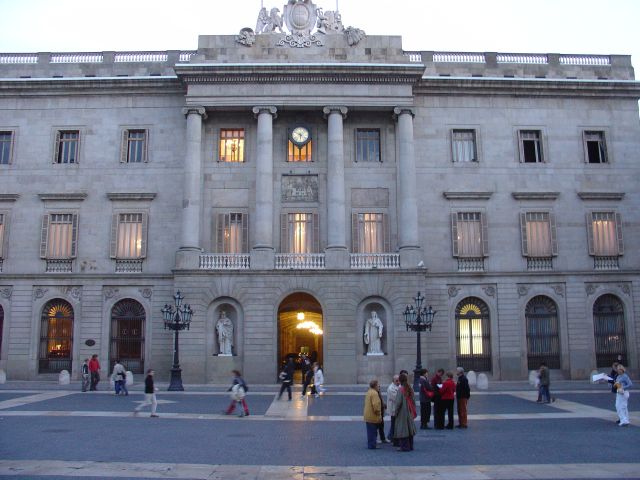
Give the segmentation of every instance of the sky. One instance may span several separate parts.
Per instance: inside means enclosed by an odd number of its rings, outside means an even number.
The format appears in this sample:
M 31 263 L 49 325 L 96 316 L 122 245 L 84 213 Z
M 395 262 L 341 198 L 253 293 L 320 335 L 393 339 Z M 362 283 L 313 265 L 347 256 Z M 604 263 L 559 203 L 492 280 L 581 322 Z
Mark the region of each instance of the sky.
M 640 69 L 640 0 L 349 0 L 337 0 L 343 24 L 361 28 L 369 35 L 402 35 L 404 50 L 424 50 L 470 52 L 608 54 L 630 54 L 635 68 Z M 226 34 L 235 35 L 244 27 L 254 28 L 261 3 L 267 8 L 278 7 L 282 12 L 285 0 L 0 0 L 0 53 L 168 50 L 196 50 L 198 35 Z M 316 5 L 326 10 L 336 10 L 336 0 L 314 0 Z

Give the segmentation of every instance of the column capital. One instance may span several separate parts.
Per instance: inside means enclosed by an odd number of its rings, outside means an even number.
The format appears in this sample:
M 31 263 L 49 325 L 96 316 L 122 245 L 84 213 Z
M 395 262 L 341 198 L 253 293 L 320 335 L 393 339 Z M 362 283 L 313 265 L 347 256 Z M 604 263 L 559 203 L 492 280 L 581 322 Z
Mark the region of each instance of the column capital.
M 277 108 L 274 106 L 256 106 L 252 108 L 253 115 L 257 118 L 260 113 L 269 113 L 274 119 L 277 118 Z
M 393 120 L 397 120 L 400 115 L 407 114 L 411 115 L 412 118 L 416 116 L 412 108 L 408 107 L 395 107 L 393 110 Z
M 344 106 L 325 106 L 323 109 L 323 113 L 325 118 L 326 118 L 332 113 L 339 113 L 341 114 L 343 119 L 347 117 L 348 108 Z
M 196 114 L 201 116 L 203 120 L 207 119 L 206 109 L 204 107 L 200 106 L 187 106 L 183 108 L 183 114 L 186 117 L 191 114 Z

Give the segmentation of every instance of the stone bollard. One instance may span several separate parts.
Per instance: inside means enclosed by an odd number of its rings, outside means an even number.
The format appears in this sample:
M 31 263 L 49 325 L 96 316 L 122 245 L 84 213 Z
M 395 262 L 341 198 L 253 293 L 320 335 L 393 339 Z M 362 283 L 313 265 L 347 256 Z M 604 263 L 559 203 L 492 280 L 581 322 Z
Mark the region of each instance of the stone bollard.
M 593 376 L 598 374 L 601 373 L 596 370 L 592 370 L 589 376 L 589 382 L 593 384 L 603 382 L 605 381 L 603 380 L 599 382 L 593 382 Z
M 528 380 L 531 386 L 536 386 L 538 382 L 538 371 L 536 370 L 531 370 L 529 373 Z
M 66 385 L 70 384 L 70 375 L 68 371 L 66 370 L 62 370 L 59 374 L 59 376 L 58 381 L 60 385 Z
M 126 371 L 126 378 L 125 382 L 127 386 L 133 385 L 134 381 L 133 375 L 131 371 Z
M 480 373 L 477 377 L 477 388 L 480 390 L 487 390 L 489 385 L 489 381 L 487 375 L 484 373 Z
M 466 375 L 470 386 L 476 386 L 477 382 L 477 376 L 475 372 L 471 370 Z
M 6 383 L 6 374 L 4 370 L 0 369 L 0 384 L 2 384 Z

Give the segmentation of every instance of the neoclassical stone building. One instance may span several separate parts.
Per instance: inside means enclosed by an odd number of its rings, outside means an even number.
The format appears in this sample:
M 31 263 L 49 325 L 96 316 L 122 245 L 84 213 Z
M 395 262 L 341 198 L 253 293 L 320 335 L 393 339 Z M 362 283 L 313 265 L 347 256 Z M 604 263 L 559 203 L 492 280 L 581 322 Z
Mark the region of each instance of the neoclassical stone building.
M 136 374 L 151 366 L 166 380 L 172 361 L 173 335 L 164 326 L 161 310 L 179 289 L 194 311 L 191 328 L 180 335 L 180 361 L 186 383 L 226 382 L 230 369 L 241 368 L 249 382 L 275 383 L 278 365 L 287 355 L 307 352 L 323 364 L 328 383 L 356 383 L 416 365 L 416 335 L 405 328 L 403 312 L 419 291 L 437 312 L 432 331 L 422 336 L 422 363 L 430 368 L 463 366 L 502 379 L 523 379 L 544 360 L 558 377 L 582 379 L 597 367 L 607 367 L 619 354 L 632 369 L 638 369 L 640 333 L 640 89 L 628 56 L 403 51 L 400 36 L 368 36 L 357 28 L 344 28 L 338 12 L 322 12 L 309 0 L 292 0 L 280 11 L 262 12 L 255 30 L 244 27 L 237 36 L 200 35 L 196 51 L 0 54 L 0 365 L 10 379 L 36 379 L 68 369 L 76 379 L 83 359 L 97 352 L 106 371 L 118 357 Z M 368 355 L 362 332 L 374 310 L 382 323 L 381 354 Z M 220 351 L 218 320 L 222 315 L 230 319 L 231 354 Z

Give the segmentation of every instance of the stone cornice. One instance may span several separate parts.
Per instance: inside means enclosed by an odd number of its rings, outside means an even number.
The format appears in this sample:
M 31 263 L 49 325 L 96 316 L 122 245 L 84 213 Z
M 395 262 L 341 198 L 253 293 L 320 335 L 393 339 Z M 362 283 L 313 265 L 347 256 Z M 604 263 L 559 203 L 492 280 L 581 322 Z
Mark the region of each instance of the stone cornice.
M 94 77 L 88 78 L 80 77 L 58 78 L 8 78 L 0 79 L 0 95 L 15 94 L 16 91 L 23 92 L 33 92 L 38 95 L 61 95 L 84 94 L 88 92 L 92 95 L 107 95 L 141 93 L 184 93 L 184 89 L 177 77 L 157 77 L 153 76 L 137 77 Z
M 493 192 L 470 192 L 466 191 L 458 192 L 447 191 L 442 193 L 444 197 L 449 200 L 488 200 L 492 196 Z
M 619 201 L 623 199 L 626 193 L 622 192 L 576 192 L 580 199 L 585 200 L 608 200 Z
M 157 193 L 127 193 L 111 192 L 106 193 L 108 200 L 115 201 L 151 201 L 155 199 Z
M 83 201 L 89 195 L 85 192 L 78 192 L 74 193 L 49 193 L 37 194 L 41 201 Z
M 20 196 L 20 194 L 0 194 L 0 202 L 15 202 Z
M 561 192 L 512 192 L 512 197 L 517 200 L 556 200 L 559 196 Z

